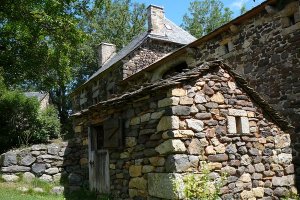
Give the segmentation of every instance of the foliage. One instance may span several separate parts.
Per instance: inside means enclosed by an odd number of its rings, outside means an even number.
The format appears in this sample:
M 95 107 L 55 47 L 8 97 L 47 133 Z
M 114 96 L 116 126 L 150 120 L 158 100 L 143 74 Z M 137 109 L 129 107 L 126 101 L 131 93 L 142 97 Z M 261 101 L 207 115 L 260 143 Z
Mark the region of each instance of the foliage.
M 38 122 L 37 120 L 39 112 L 39 103 L 37 99 L 25 97 L 22 93 L 14 91 L 6 91 L 0 98 L 0 113 L 6 113 L 0 115 L 0 141 L 1 151 L 6 150 L 12 147 L 16 147 L 21 143 L 17 141 L 19 141 L 28 138 L 28 130 L 36 130 L 36 125 Z
M 201 174 L 187 174 L 183 179 L 183 193 L 186 200 L 196 200 L 200 199 L 207 200 L 215 200 L 219 199 L 220 189 L 223 186 L 226 179 L 226 174 L 222 174 L 220 178 L 216 180 L 212 179 L 210 176 L 211 171 L 210 170 L 206 165 L 203 165 L 202 169 Z M 175 189 L 178 191 L 180 187 L 178 183 L 175 183 Z
M 9 89 L 16 89 L 30 91 L 46 91 L 50 93 L 50 98 L 55 105 L 59 113 L 60 121 L 63 125 L 63 133 L 70 127 L 69 115 L 70 109 L 70 100 L 68 96 L 69 92 L 82 83 L 97 69 L 95 47 L 98 44 L 103 41 L 108 42 L 115 43 L 119 48 L 127 44 L 134 36 L 144 29 L 145 19 L 146 17 L 143 4 L 135 4 L 128 0 L 95 0 L 91 1 L 85 0 L 41 0 L 19 1 L 2 0 L 0 6 L 0 69 L 3 69 L 4 82 Z
M 240 11 L 241 16 L 242 15 L 247 12 L 246 4 L 244 3 L 241 8 Z
M 53 107 L 50 107 L 42 111 L 40 109 L 40 104 L 36 98 L 30 98 L 26 97 L 23 93 L 16 91 L 5 91 L 0 97 L 0 113 L 6 113 L 0 115 L 0 153 L 11 148 L 16 147 L 23 145 L 27 145 L 31 143 L 46 142 L 49 138 L 58 137 L 60 130 L 60 125 L 57 113 Z
M 40 141 L 44 141 L 46 140 L 58 138 L 60 134 L 60 123 L 58 117 L 58 113 L 56 109 L 52 106 L 50 106 L 45 109 L 40 111 L 38 118 L 38 125 L 39 125 L 38 129 L 38 133 L 36 137 L 37 140 Z
M 224 8 L 224 4 L 219 0 L 195 0 L 190 3 L 189 9 L 189 13 L 184 15 L 182 27 L 193 35 L 198 38 L 203 36 L 211 32 L 222 25 L 228 22 L 232 19 L 232 16 L 233 12 L 228 8 Z

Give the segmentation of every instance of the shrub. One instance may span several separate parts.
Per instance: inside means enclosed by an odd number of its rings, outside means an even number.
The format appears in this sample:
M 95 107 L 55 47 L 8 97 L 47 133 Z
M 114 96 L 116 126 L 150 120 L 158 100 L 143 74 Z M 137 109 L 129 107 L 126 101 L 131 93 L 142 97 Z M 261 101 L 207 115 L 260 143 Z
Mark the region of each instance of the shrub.
M 39 103 L 37 99 L 29 98 L 25 97 L 22 93 L 15 91 L 6 91 L 1 95 L 0 100 L 0 135 L 1 151 L 6 150 L 12 147 L 17 147 L 23 139 L 29 140 L 31 134 L 31 130 L 36 130 L 36 124 L 38 123 L 37 119 L 39 114 Z
M 0 152 L 3 152 L 11 148 L 18 147 L 22 145 L 28 145 L 32 143 L 47 142 L 48 139 L 57 138 L 60 132 L 60 123 L 58 117 L 57 112 L 54 107 L 50 107 L 46 109 L 41 111 L 39 101 L 35 98 L 30 98 L 26 97 L 23 93 L 16 91 L 6 91 L 1 92 L 0 101 Z
M 58 112 L 53 106 L 49 106 L 44 110 L 40 111 L 38 118 L 38 125 L 39 125 L 36 135 L 35 133 L 35 138 L 37 141 L 38 142 L 44 142 L 50 139 L 58 138 L 60 134 L 61 129 L 60 128 L 60 122 L 58 116 Z
M 207 200 L 215 200 L 220 199 L 219 194 L 220 196 L 220 189 L 224 184 L 226 178 L 226 174 L 221 174 L 220 178 L 215 180 L 212 179 L 210 175 L 210 170 L 205 164 L 202 168 L 201 174 L 188 174 L 184 176 L 183 181 L 183 193 L 186 200 L 196 200 L 200 199 Z M 179 191 L 181 187 L 182 188 L 179 183 L 175 183 L 175 190 Z

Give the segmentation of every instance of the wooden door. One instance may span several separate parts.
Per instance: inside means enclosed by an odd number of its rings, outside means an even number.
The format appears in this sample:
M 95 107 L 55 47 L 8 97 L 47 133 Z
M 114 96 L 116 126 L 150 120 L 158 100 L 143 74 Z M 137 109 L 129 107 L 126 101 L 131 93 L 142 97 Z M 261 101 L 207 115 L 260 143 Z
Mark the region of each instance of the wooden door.
M 89 178 L 90 190 L 95 191 L 99 193 L 106 194 L 108 194 L 110 190 L 109 169 L 109 155 L 108 150 L 103 150 L 104 136 L 103 127 L 101 126 L 98 126 L 94 127 L 89 127 L 88 133 L 89 141 Z

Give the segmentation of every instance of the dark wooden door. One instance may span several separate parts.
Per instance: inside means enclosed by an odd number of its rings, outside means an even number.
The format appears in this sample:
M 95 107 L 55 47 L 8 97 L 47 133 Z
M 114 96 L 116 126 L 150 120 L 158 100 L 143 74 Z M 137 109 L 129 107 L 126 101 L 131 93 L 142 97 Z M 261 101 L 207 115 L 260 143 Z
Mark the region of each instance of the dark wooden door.
M 102 194 L 108 194 L 110 191 L 109 167 L 109 154 L 108 150 L 103 149 L 104 136 L 103 127 L 101 126 L 97 126 L 95 127 L 89 127 L 88 133 L 89 141 L 89 178 L 90 190 L 95 191 Z

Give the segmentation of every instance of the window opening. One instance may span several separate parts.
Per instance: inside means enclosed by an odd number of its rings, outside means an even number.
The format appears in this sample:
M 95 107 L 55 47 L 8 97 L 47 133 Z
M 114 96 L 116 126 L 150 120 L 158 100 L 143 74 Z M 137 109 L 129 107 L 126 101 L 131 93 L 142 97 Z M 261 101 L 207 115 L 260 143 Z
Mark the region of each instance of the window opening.
M 292 15 L 288 16 L 289 22 L 289 24 L 290 26 L 295 25 L 295 17 L 293 13 Z
M 229 53 L 229 44 L 227 42 L 225 45 L 224 43 L 224 48 L 225 54 Z
M 236 129 L 238 134 L 242 134 L 243 133 L 242 128 L 242 126 L 241 117 L 237 117 L 235 118 L 236 120 Z

